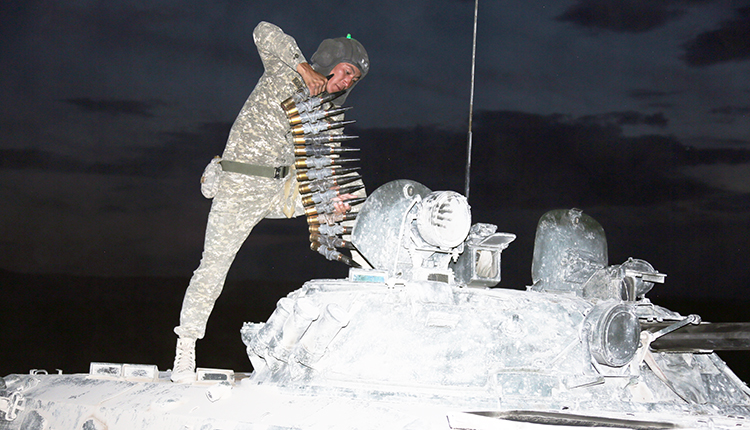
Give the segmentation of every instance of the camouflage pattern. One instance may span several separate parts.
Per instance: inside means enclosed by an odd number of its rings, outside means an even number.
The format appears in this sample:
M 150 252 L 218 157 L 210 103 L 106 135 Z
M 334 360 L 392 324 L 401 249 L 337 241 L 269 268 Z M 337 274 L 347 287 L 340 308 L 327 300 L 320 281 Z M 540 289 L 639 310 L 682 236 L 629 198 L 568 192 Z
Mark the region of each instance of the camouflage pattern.
M 206 324 L 215 302 L 222 290 L 227 273 L 239 249 L 255 225 L 265 217 L 290 217 L 305 214 L 298 192 L 295 175 L 293 170 L 284 180 L 250 176 L 228 172 L 223 173 L 209 214 L 202 259 L 187 288 L 180 316 L 180 324 L 174 331 L 181 337 L 200 339 L 204 336 Z M 230 132 L 222 158 L 251 164 L 271 166 L 288 166 L 294 163 L 293 145 L 288 120 L 279 103 L 303 87 L 304 83 L 296 68 L 299 63 L 306 61 L 295 40 L 273 24 L 262 22 L 254 30 L 253 37 L 265 69 L 263 74 L 241 110 Z
M 237 173 L 225 172 L 222 178 L 221 188 L 213 201 L 208 220 L 201 262 L 191 279 L 184 298 L 180 315 L 180 325 L 175 328 L 175 333 L 184 338 L 202 339 L 204 335 L 206 325 L 216 300 L 222 291 L 225 279 L 236 254 L 254 226 L 268 214 L 272 206 L 280 204 L 283 194 L 279 192 L 278 184 L 284 181 L 268 178 L 249 176 Z M 246 190 L 249 192 L 231 192 L 231 190 Z

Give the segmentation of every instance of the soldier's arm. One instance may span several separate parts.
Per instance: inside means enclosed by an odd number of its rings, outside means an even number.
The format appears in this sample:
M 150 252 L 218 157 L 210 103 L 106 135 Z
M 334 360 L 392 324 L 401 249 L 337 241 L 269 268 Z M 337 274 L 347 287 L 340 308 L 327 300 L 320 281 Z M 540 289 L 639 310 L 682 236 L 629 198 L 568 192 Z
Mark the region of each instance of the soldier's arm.
M 262 21 L 255 28 L 253 34 L 254 40 L 261 58 L 267 71 L 272 66 L 268 60 L 273 59 L 277 59 L 287 66 L 298 72 L 310 91 L 310 95 L 318 95 L 324 91 L 327 80 L 324 76 L 313 70 L 306 60 L 298 46 L 294 38 L 286 34 L 277 26 L 268 22 Z
M 255 28 L 253 32 L 253 38 L 264 66 L 268 69 L 270 60 L 278 60 L 290 68 L 296 71 L 297 67 L 300 63 L 306 63 L 306 60 L 294 38 L 286 34 L 277 26 L 262 20 Z

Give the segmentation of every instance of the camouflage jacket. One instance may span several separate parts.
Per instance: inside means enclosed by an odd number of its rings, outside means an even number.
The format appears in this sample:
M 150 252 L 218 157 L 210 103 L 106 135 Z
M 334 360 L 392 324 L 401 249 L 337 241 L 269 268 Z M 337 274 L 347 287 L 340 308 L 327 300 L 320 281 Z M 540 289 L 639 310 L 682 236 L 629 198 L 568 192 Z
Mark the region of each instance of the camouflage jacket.
M 294 38 L 284 33 L 278 26 L 265 22 L 260 22 L 254 30 L 253 37 L 265 70 L 237 117 L 231 129 L 222 158 L 252 164 L 268 166 L 288 166 L 294 164 L 294 156 L 289 123 L 279 103 L 304 87 L 304 82 L 296 70 L 298 64 L 306 61 Z M 285 206 L 295 207 L 294 216 L 301 214 L 296 181 L 293 174 L 286 179 L 292 184 L 286 184 Z M 281 216 L 275 209 L 271 216 Z
M 256 27 L 253 33 L 254 40 L 265 69 L 263 74 L 238 115 L 231 129 L 222 158 L 248 163 L 271 166 L 290 165 L 294 162 L 293 146 L 288 138 L 290 127 L 286 116 L 279 103 L 303 87 L 304 83 L 296 70 L 298 63 L 307 62 L 295 40 L 273 24 L 261 22 Z
M 258 82 L 246 101 L 232 126 L 222 158 L 252 164 L 268 166 L 287 166 L 295 164 L 294 145 L 288 118 L 279 103 L 306 86 L 296 69 L 299 64 L 307 61 L 298 46 L 294 38 L 286 34 L 278 27 L 267 22 L 260 22 L 254 30 L 253 37 L 265 70 Z M 267 218 L 292 217 L 304 214 L 294 170 L 280 185 L 280 204 L 272 208 Z M 224 180 L 226 192 L 252 193 L 252 180 L 236 178 L 234 181 Z M 331 134 L 341 134 L 344 130 L 338 129 L 327 132 Z M 345 118 L 342 114 L 330 119 L 340 121 Z M 362 190 L 356 195 L 364 197 L 366 193 Z M 329 108 L 334 105 L 330 103 L 323 108 Z

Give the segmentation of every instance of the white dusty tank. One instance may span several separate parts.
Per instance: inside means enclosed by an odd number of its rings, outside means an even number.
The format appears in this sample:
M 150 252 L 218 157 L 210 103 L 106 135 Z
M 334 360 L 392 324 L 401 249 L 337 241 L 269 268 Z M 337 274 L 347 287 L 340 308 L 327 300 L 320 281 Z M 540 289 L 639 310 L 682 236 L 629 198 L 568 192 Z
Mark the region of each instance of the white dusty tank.
M 646 294 L 666 277 L 645 261 L 635 259 L 609 266 L 604 231 L 596 221 L 576 209 L 551 211 L 540 219 L 536 237 L 531 284 L 526 291 L 499 288 L 501 253 L 516 237 L 510 233 L 497 233 L 494 224 L 473 224 L 467 199 L 453 191 L 435 192 L 413 181 L 397 180 L 378 188 L 362 206 L 350 240 L 371 267 L 350 269 L 348 279 L 311 280 L 281 300 L 266 323 L 245 323 L 240 332 L 254 370 L 251 374 L 214 369 L 199 369 L 197 382 L 182 385 L 169 382 L 169 372 L 160 372 L 155 366 L 92 362 L 90 374 L 54 375 L 38 373 L 0 378 L 0 430 L 80 429 L 84 430 L 145 429 L 176 430 L 259 429 L 545 429 L 551 426 L 643 428 L 750 428 L 750 390 L 713 351 L 727 347 L 747 349 L 747 324 L 721 325 L 702 323 L 697 315 L 683 316 L 650 302 Z

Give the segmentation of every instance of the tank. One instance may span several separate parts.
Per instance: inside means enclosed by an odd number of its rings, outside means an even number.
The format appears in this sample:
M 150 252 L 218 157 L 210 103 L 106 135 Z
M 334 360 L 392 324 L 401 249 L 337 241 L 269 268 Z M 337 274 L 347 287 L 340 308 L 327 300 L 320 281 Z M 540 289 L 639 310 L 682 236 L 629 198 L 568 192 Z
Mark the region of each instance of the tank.
M 80 429 L 84 430 L 145 429 L 205 430 L 224 429 L 549 429 L 551 425 L 643 429 L 681 428 L 750 429 L 750 389 L 720 359 L 715 350 L 748 348 L 747 324 L 708 324 L 695 315 L 684 316 L 649 301 L 647 293 L 667 278 L 645 261 L 631 258 L 621 264 L 609 265 L 604 228 L 578 208 L 548 211 L 539 221 L 531 270 L 533 283 L 525 289 L 496 288 L 501 279 L 501 255 L 516 237 L 490 224 L 472 223 L 470 207 L 463 195 L 450 191 L 434 192 L 415 181 L 399 180 L 385 184 L 370 195 L 361 208 L 350 239 L 367 264 L 350 270 L 346 279 L 313 279 L 280 300 L 266 322 L 245 322 L 239 333 L 254 371 L 245 373 L 221 369 L 198 369 L 198 379 L 192 384 L 169 383 L 169 373 L 150 365 L 119 363 L 92 363 L 88 374 L 48 374 L 8 375 L 0 380 L 0 430 Z

